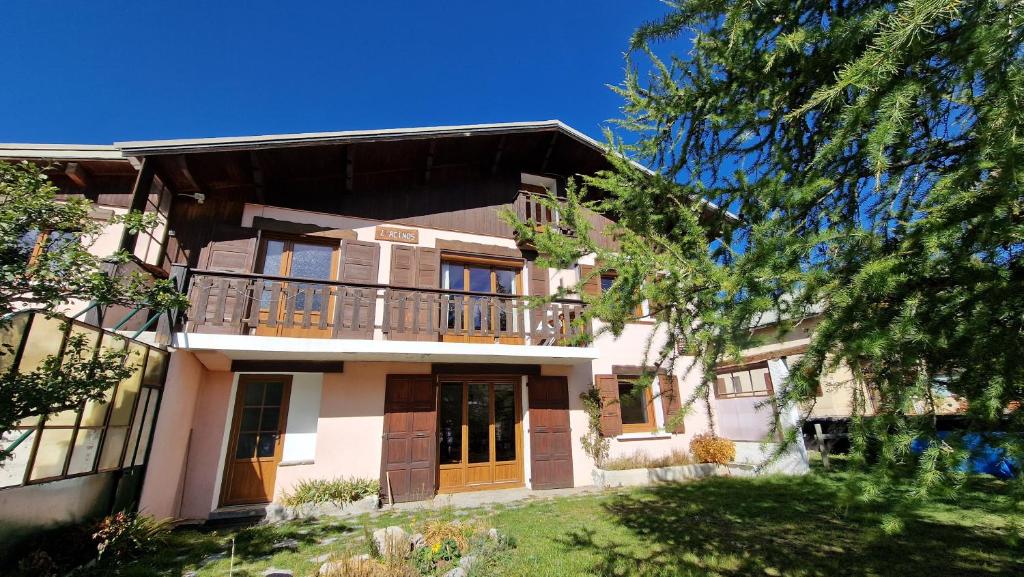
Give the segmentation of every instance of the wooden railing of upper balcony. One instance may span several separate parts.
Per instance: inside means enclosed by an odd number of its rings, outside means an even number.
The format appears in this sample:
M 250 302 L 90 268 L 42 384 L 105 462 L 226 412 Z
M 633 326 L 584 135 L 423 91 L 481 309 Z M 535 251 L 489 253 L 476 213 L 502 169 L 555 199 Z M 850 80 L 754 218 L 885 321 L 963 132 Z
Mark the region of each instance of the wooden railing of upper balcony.
M 518 195 L 514 203 L 514 209 L 517 215 L 522 222 L 526 222 L 533 221 L 536 227 L 552 226 L 564 233 L 569 232 L 560 226 L 558 212 L 543 204 L 540 199 L 544 194 L 528 191 L 519 191 Z
M 581 322 L 583 302 L 567 299 L 530 308 L 525 297 L 443 289 L 418 289 L 263 275 L 193 270 L 188 282 L 191 307 L 182 321 L 183 329 L 192 332 L 296 337 L 373 339 L 378 333 L 383 339 L 547 345 L 571 345 L 584 332 L 590 330 Z

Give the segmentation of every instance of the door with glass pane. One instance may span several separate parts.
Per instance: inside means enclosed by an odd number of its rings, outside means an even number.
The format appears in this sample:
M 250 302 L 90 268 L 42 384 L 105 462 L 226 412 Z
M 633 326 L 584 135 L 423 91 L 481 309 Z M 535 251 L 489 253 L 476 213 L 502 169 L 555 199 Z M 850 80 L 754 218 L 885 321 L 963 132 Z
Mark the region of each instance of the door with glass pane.
M 441 269 L 441 286 L 445 289 L 478 293 L 490 293 L 492 297 L 450 295 L 446 311 L 442 310 L 442 322 L 447 322 L 447 330 L 443 336 L 443 341 L 456 342 L 483 342 L 492 343 L 496 341 L 506 344 L 523 344 L 523 337 L 507 336 L 508 332 L 515 332 L 523 321 L 521 308 L 516 297 L 520 292 L 519 270 L 512 266 L 501 266 L 471 261 L 452 261 L 444 260 Z
M 322 315 L 329 320 L 333 313 L 333 302 L 330 285 L 281 281 L 263 281 L 259 302 L 260 310 L 260 321 L 256 329 L 256 335 L 325 338 L 331 337 L 331 328 L 325 322 L 325 328 L 320 328 Z M 340 246 L 335 242 L 318 243 L 306 241 L 270 238 L 264 242 L 257 272 L 261 274 L 284 277 L 321 280 L 336 280 Z
M 277 468 L 281 458 L 291 384 L 291 377 L 287 375 L 243 375 L 239 378 L 229 446 L 226 459 L 221 505 L 235 505 L 271 502 L 273 495 Z
M 519 486 L 523 485 L 521 405 L 518 379 L 496 379 L 488 377 L 480 379 L 458 379 L 442 378 L 439 384 L 438 449 L 440 493 L 493 488 Z

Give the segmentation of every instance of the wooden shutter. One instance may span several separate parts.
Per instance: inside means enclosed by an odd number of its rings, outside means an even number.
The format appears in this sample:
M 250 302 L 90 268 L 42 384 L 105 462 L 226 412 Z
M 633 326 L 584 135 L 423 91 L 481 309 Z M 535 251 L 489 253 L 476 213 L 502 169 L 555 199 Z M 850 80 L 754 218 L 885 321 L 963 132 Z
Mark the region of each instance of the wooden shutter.
M 342 287 L 337 294 L 340 302 L 336 303 L 334 329 L 336 337 L 372 339 L 375 322 L 376 298 L 376 288 L 354 287 Z M 379 265 L 379 257 L 380 247 L 378 243 L 345 239 L 342 243 L 342 251 L 340 280 L 345 283 L 376 284 Z
M 252 271 L 257 250 L 258 230 L 253 228 L 230 226 L 218 226 L 214 231 L 209 242 L 201 251 L 199 265 L 202 269 L 229 272 L 242 272 L 247 273 Z
M 415 340 L 432 341 L 437 340 L 437 330 L 440 320 L 440 307 L 437 294 L 432 292 L 405 291 L 389 289 L 387 324 L 388 338 L 392 340 Z M 389 284 L 393 286 L 426 289 L 437 289 L 440 283 L 440 253 L 436 248 L 392 245 L 391 280 Z
M 437 248 L 422 247 L 417 247 L 416 288 L 428 288 L 435 289 L 440 287 L 440 252 Z
M 722 376 L 717 376 L 716 379 L 716 397 L 723 395 L 727 393 L 726 386 L 726 379 Z
M 671 422 L 681 410 L 681 400 L 677 376 L 659 375 L 659 383 L 661 394 L 661 403 L 665 425 L 667 430 L 672 433 L 679 434 L 685 432 L 683 420 L 681 419 L 676 423 Z
M 528 264 L 529 268 L 529 281 L 528 294 L 531 296 L 547 296 L 550 294 L 549 289 L 549 269 L 545 267 L 541 267 L 531 260 Z
M 615 375 L 595 375 L 595 384 L 598 389 L 602 407 L 600 419 L 601 434 L 606 437 L 613 437 L 622 434 L 622 423 L 619 403 L 618 380 Z
M 412 287 L 416 286 L 415 272 L 416 270 L 416 247 L 400 245 L 394 244 L 391 248 L 391 259 L 389 283 L 390 286 L 404 287 Z
M 601 291 L 600 276 L 595 276 L 588 279 L 589 274 L 590 276 L 594 271 L 595 267 L 587 265 L 579 265 L 579 282 L 584 283 L 581 292 L 589 296 L 601 296 Z

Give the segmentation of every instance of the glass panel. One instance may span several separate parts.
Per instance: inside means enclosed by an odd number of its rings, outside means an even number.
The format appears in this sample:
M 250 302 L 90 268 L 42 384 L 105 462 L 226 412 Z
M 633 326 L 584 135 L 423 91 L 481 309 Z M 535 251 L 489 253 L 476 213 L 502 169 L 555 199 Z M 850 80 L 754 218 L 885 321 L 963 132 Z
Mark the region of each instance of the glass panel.
M 80 338 L 82 342 L 82 347 L 76 347 L 66 346 L 64 352 L 64 361 L 65 365 L 73 361 L 81 361 L 91 358 L 100 339 L 101 332 L 97 329 L 76 324 L 71 327 L 70 333 L 70 337 Z
M 495 419 L 495 461 L 514 461 L 516 457 L 515 425 L 516 421 L 514 384 L 494 384 Z
M 633 383 L 625 382 L 619 382 L 620 409 L 622 424 L 644 424 L 648 422 L 648 414 L 646 408 L 645 395 L 639 388 L 634 392 L 634 387 Z
M 259 439 L 257 457 L 264 458 L 273 457 L 274 455 L 277 434 L 276 432 L 268 433 L 264 432 L 259 435 Z
M 122 467 L 127 467 L 131 466 L 131 462 L 135 451 L 139 442 L 139 431 L 144 424 L 143 420 L 145 415 L 146 405 L 152 395 L 151 389 L 142 389 L 140 395 L 134 415 L 128 439 L 128 446 L 122 463 Z
M 98 453 L 102 429 L 80 429 L 75 440 L 68 471 L 68 475 L 78 474 L 88 472 L 92 470 Z
M 38 230 L 31 230 L 24 233 L 17 241 L 16 246 L 20 254 L 22 260 L 28 261 L 39 239 L 40 231 Z
M 282 258 L 284 251 L 284 242 L 276 240 L 267 240 L 265 247 L 265 253 L 262 267 L 259 273 L 278 276 L 284 274 L 282 267 Z
M 162 386 L 168 360 L 168 353 L 155 349 L 149 349 L 149 357 L 147 361 L 143 378 L 143 384 L 154 386 Z
M 474 266 L 469 268 L 469 290 L 475 292 L 491 292 L 491 270 L 488 268 L 483 268 Z
M 464 266 L 460 264 L 445 262 L 442 265 L 442 288 L 454 290 L 465 290 L 464 283 Z
M 157 403 L 157 394 L 155 391 L 150 394 L 150 401 L 147 406 L 143 427 L 140 436 L 137 449 L 135 453 L 134 465 L 140 465 L 145 463 L 147 450 L 149 445 L 152 428 L 154 422 Z
M 600 281 L 601 289 L 602 293 L 609 291 L 614 283 L 615 277 L 611 276 L 601 276 Z
M 291 266 L 288 276 L 301 278 L 330 279 L 334 251 L 332 247 L 321 245 L 315 245 L 295 243 L 293 247 Z M 295 296 L 295 307 L 297 311 L 304 310 L 306 293 L 300 290 Z M 314 292 L 311 310 L 316 311 L 321 311 L 321 296 L 319 292 Z M 314 286 L 303 282 L 300 287 Z
M 46 421 L 45 425 L 50 427 L 59 426 L 72 426 L 74 425 L 78 415 L 78 409 L 71 409 L 49 416 Z M 99 424 L 102 424 L 102 419 L 101 417 Z
M 127 436 L 127 427 L 108 427 L 106 435 L 103 444 L 103 448 L 98 469 L 99 471 L 119 468 L 121 458 Z
M 103 426 L 109 405 L 109 400 L 114 391 L 109 388 L 104 394 L 102 400 L 96 401 L 88 401 L 85 406 L 81 423 L 82 426 Z M 56 424 L 56 421 L 48 421 L 48 424 Z
M 263 404 L 267 406 L 280 406 L 282 402 L 283 384 L 279 382 L 266 383 L 266 395 Z
M 242 417 L 239 430 L 244 432 L 257 431 L 259 430 L 259 424 L 261 409 L 257 407 L 258 408 L 243 408 Z
M 495 269 L 495 291 L 499 294 L 515 294 L 515 272 L 511 270 L 499 269 Z
M 250 459 L 254 456 L 256 447 L 257 435 L 256 433 L 243 433 L 239 435 L 237 445 L 235 456 L 236 459 Z
M 244 399 L 244 406 L 258 406 L 262 405 L 263 395 L 265 385 L 263 383 L 251 382 L 245 385 L 246 389 Z
M 63 322 L 56 318 L 47 318 L 41 314 L 35 314 L 30 327 L 26 345 L 19 364 L 19 372 L 30 372 L 40 368 L 46 357 L 58 354 L 63 341 Z
M 272 408 L 264 408 L 262 412 L 262 418 L 260 428 L 261 431 L 268 432 L 274 432 L 278 431 L 279 424 L 280 408 L 274 407 Z
M 468 457 L 469 463 L 490 462 L 490 440 L 489 427 L 490 423 L 489 392 L 490 387 L 488 384 L 472 383 L 468 385 L 469 390 L 468 397 L 468 442 L 469 446 Z
M 0 326 L 0 373 L 4 373 L 10 368 L 13 363 L 14 357 L 20 344 L 23 334 L 31 315 L 25 314 L 14 316 L 6 326 Z
M 13 454 L 8 457 L 0 468 L 0 487 L 20 485 L 22 482 L 34 441 L 35 432 L 31 432 L 14 450 Z M 9 431 L 0 435 L 0 446 L 7 448 L 16 440 L 22 436 L 27 429 Z
M 46 429 L 42 433 L 30 479 L 35 480 L 62 475 L 65 460 L 69 447 L 73 429 Z
M 730 376 L 732 388 L 732 393 L 742 393 L 742 387 L 739 375 L 738 374 L 734 374 Z
M 114 406 L 109 423 L 114 426 L 125 426 L 129 424 L 131 415 L 135 408 L 135 402 L 140 389 L 142 377 L 142 363 L 145 359 L 146 347 L 134 343 L 129 346 L 129 350 L 127 363 L 135 369 L 130 377 L 119 384 L 114 400 Z
M 462 463 L 462 431 L 463 387 L 462 383 L 442 383 L 440 394 L 439 441 L 439 458 L 441 464 Z
M 742 391 L 748 393 L 752 391 L 752 385 L 749 371 L 744 371 L 738 374 L 738 375 Z

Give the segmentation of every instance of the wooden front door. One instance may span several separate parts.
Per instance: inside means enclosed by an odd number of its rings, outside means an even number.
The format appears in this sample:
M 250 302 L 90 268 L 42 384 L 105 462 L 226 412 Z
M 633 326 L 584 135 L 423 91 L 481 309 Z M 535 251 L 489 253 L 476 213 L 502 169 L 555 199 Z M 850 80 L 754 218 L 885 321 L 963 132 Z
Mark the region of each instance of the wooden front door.
M 241 375 L 239 379 L 221 493 L 221 505 L 236 505 L 271 502 L 273 496 L 277 468 L 281 458 L 291 384 L 291 375 Z
M 449 492 L 521 486 L 523 480 L 521 409 L 519 378 L 455 378 L 443 377 L 439 384 L 439 492 Z
M 388 375 L 385 394 L 385 414 L 382 452 L 381 491 L 386 501 L 389 497 L 395 502 L 415 501 L 427 499 L 433 496 L 435 488 L 436 450 L 436 393 L 433 377 L 429 375 Z
M 566 488 L 573 486 L 573 474 L 568 389 L 566 377 L 549 376 L 530 376 L 528 382 L 530 427 L 531 469 L 532 489 L 543 489 Z
M 334 302 L 330 286 L 307 283 L 269 281 L 264 284 L 260 301 L 260 322 L 256 330 L 256 335 L 326 338 L 332 335 L 330 328 L 321 328 L 321 315 L 330 318 L 333 313 Z M 340 248 L 336 241 L 314 242 L 272 238 L 266 240 L 261 251 L 260 265 L 256 270 L 262 274 L 309 279 L 332 280 L 337 278 L 338 257 Z

